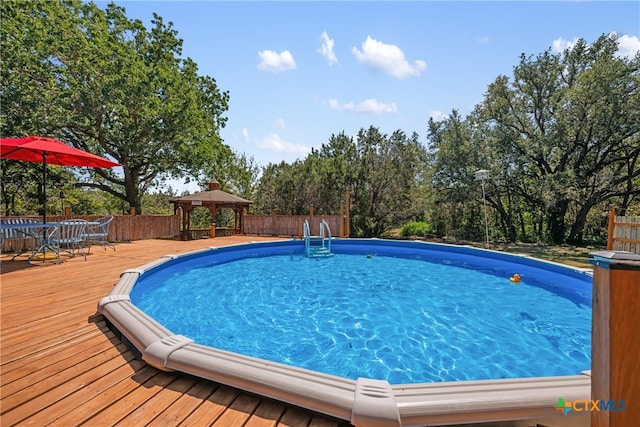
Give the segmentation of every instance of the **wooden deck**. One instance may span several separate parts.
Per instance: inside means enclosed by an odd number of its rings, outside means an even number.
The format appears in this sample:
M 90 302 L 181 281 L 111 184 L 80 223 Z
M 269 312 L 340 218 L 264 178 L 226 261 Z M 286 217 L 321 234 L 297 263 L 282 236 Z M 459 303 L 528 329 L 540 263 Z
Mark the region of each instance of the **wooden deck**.
M 192 241 L 148 240 L 116 244 L 117 251 L 94 247 L 87 259 L 64 257 L 65 262 L 59 265 L 52 262 L 27 264 L 24 255 L 11 262 L 9 254 L 2 254 L 0 282 L 0 352 L 0 423 L 3 427 L 23 425 L 149 426 L 348 426 L 348 423 L 185 374 L 161 372 L 136 358 L 105 325 L 105 321 L 96 311 L 97 302 L 110 291 L 124 270 L 136 267 L 167 254 L 176 254 L 211 246 L 220 246 L 262 239 L 252 236 L 233 236 Z

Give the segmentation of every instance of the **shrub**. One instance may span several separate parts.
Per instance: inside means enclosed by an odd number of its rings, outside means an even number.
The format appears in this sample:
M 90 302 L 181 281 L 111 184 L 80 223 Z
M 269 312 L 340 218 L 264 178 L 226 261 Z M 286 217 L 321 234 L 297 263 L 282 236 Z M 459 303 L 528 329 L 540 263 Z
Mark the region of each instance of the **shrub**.
M 402 227 L 400 231 L 400 235 L 404 237 L 414 236 L 418 236 L 423 237 L 427 235 L 432 233 L 431 225 L 426 222 L 411 222 L 406 224 Z

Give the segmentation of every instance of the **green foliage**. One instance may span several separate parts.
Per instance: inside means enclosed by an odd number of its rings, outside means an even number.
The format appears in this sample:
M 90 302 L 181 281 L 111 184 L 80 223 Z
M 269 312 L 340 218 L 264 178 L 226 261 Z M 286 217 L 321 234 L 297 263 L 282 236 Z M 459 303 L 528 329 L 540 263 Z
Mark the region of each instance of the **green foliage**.
M 409 137 L 399 130 L 390 135 L 381 134 L 375 126 L 359 132 L 356 140 L 343 134 L 332 136 L 328 144 L 323 144 L 319 150 L 315 150 L 303 161 L 267 165 L 264 169 L 258 188 L 255 208 L 257 212 L 302 215 L 308 214 L 311 205 L 318 215 L 326 214 L 335 215 L 339 213 L 347 191 L 351 193 L 351 231 L 354 236 L 379 236 L 390 228 L 408 219 L 421 216 L 425 209 L 426 153 L 415 134 Z
M 42 171 L 34 168 L 32 164 L 26 162 L 8 161 L 3 160 L 0 170 L 0 185 L 2 201 L 1 208 L 2 215 L 22 215 L 34 213 L 42 210 Z
M 170 201 L 179 197 L 173 191 L 161 192 L 144 195 L 142 197 L 142 208 L 144 212 L 151 214 L 158 214 L 173 215 L 173 206 Z
M 35 134 L 57 137 L 81 149 L 110 157 L 122 164 L 122 174 L 110 169 L 88 171 L 81 183 L 84 187 L 104 190 L 141 212 L 141 196 L 169 177 L 202 176 L 228 162 L 234 153 L 222 142 L 218 132 L 225 125 L 229 94 L 219 90 L 213 77 L 199 75 L 196 63 L 182 56 L 182 40 L 177 37 L 177 32 L 156 14 L 148 31 L 139 20 L 127 19 L 124 8 L 111 3 L 102 11 L 95 3 L 76 0 L 53 1 L 37 0 L 28 2 L 8 0 L 0 3 L 3 62 L 0 84 L 0 102 L 3 106 L 3 119 L 0 125 L 2 136 Z
M 54 194 L 50 201 L 51 207 L 56 207 L 59 213 L 64 212 L 59 206 L 69 207 L 73 215 L 105 215 L 117 213 L 123 213 L 118 208 L 118 203 L 117 199 L 102 192 L 94 190 L 84 190 L 80 188 L 73 189 L 64 191 L 65 198 L 61 199 L 58 195 Z
M 404 237 L 410 237 L 414 236 L 423 237 L 433 233 L 431 225 L 429 223 L 421 221 L 414 221 L 406 224 L 402 227 L 400 231 L 400 235 Z
M 211 213 L 209 209 L 203 208 L 198 208 L 191 211 L 191 228 L 209 228 L 212 222 Z
M 489 86 L 484 100 L 467 119 L 462 119 L 455 111 L 443 122 L 429 122 L 430 161 L 434 171 L 432 182 L 436 191 L 435 202 L 438 207 L 430 218 L 437 230 L 464 238 L 478 238 L 482 222 L 481 206 L 486 199 L 492 236 L 510 240 L 542 241 L 578 243 L 586 238 L 600 239 L 595 231 L 592 210 L 611 203 L 627 208 L 640 196 L 638 181 L 640 175 L 640 55 L 630 59 L 617 56 L 617 40 L 609 35 L 601 37 L 589 47 L 583 40 L 560 55 L 548 51 L 535 57 L 522 56 L 512 79 L 501 75 Z M 490 169 L 492 178 L 485 183 L 485 199 L 479 184 L 474 179 L 474 170 Z

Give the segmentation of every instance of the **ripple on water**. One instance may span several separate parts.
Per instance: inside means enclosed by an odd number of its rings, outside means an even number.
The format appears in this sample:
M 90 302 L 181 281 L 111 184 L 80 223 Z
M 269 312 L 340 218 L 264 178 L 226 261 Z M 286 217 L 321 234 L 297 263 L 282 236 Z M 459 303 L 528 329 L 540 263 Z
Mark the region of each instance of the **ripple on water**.
M 245 259 L 214 266 L 215 272 L 200 268 L 174 275 L 148 286 L 141 279 L 132 292 L 133 302 L 173 332 L 193 338 L 198 343 L 354 379 L 361 377 L 385 379 L 393 383 L 400 383 L 575 374 L 590 367 L 591 309 L 550 291 L 554 286 L 537 286 L 540 277 L 528 284 L 535 272 L 528 272 L 520 284 L 509 283 L 510 271 L 488 273 L 454 266 L 403 258 L 339 254 L 322 260 L 292 255 Z

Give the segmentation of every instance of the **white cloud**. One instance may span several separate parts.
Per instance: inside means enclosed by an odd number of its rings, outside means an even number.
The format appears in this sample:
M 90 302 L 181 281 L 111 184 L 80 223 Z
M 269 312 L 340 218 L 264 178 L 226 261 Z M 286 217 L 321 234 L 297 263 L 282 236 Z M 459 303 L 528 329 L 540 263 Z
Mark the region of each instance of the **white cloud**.
M 575 38 L 571 41 L 566 40 L 561 37 L 557 39 L 555 39 L 552 43 L 552 47 L 551 45 L 552 52 L 557 53 L 562 53 L 566 50 L 569 49 L 569 50 L 573 48 L 578 41 L 580 39 L 576 38 Z
M 335 41 L 329 37 L 325 30 L 320 37 L 323 42 L 321 48 L 318 49 L 318 51 L 327 61 L 329 66 L 331 66 L 338 63 L 337 58 L 333 50 Z
M 618 40 L 618 48 L 617 57 L 625 57 L 631 60 L 640 50 L 640 39 L 636 36 L 621 35 Z
M 255 138 L 250 136 L 247 128 L 242 128 L 241 133 L 242 137 L 245 142 L 250 143 L 259 148 L 268 151 L 276 153 L 296 154 L 301 157 L 305 157 L 311 152 L 311 148 L 301 144 L 296 144 L 283 141 L 279 135 L 275 133 L 270 133 L 266 136 L 261 138 Z M 285 122 L 281 119 L 278 119 L 276 123 Z
M 395 103 L 383 103 L 373 99 L 367 99 L 357 104 L 352 102 L 350 103 L 341 104 L 335 99 L 331 99 L 329 102 L 329 106 L 333 109 L 341 111 L 352 111 L 360 113 L 372 113 L 376 114 L 391 113 L 397 113 L 397 107 Z
M 438 122 L 446 120 L 448 116 L 440 111 L 436 110 L 434 110 L 429 113 L 429 118 L 433 119 L 434 121 Z
M 419 60 L 414 61 L 412 65 L 407 61 L 403 52 L 400 48 L 394 45 L 385 44 L 369 37 L 362 44 L 362 52 L 355 47 L 352 48 L 352 52 L 358 61 L 372 69 L 381 71 L 400 79 L 412 76 L 419 76 L 427 67 L 426 62 Z
M 490 38 L 487 36 L 481 36 L 476 39 L 477 43 L 482 44 L 486 44 L 490 42 Z
M 636 36 L 623 35 L 618 37 L 617 33 L 613 32 L 608 36 L 618 40 L 618 50 L 615 55 L 620 58 L 626 58 L 630 59 L 640 52 L 640 38 Z M 572 49 L 578 40 L 578 38 L 574 38 L 573 41 L 567 41 L 562 38 L 560 38 L 553 41 L 552 46 L 552 51 L 556 53 L 561 53 L 568 49 Z
M 293 153 L 298 154 L 303 157 L 310 153 L 311 149 L 305 145 L 292 143 L 283 141 L 279 135 L 274 133 L 271 133 L 255 142 L 257 147 L 270 151 L 280 153 Z
M 258 52 L 258 54 L 261 60 L 257 68 L 262 71 L 277 73 L 284 71 L 296 69 L 297 67 L 292 55 L 287 49 L 279 54 L 270 50 L 265 50 Z

